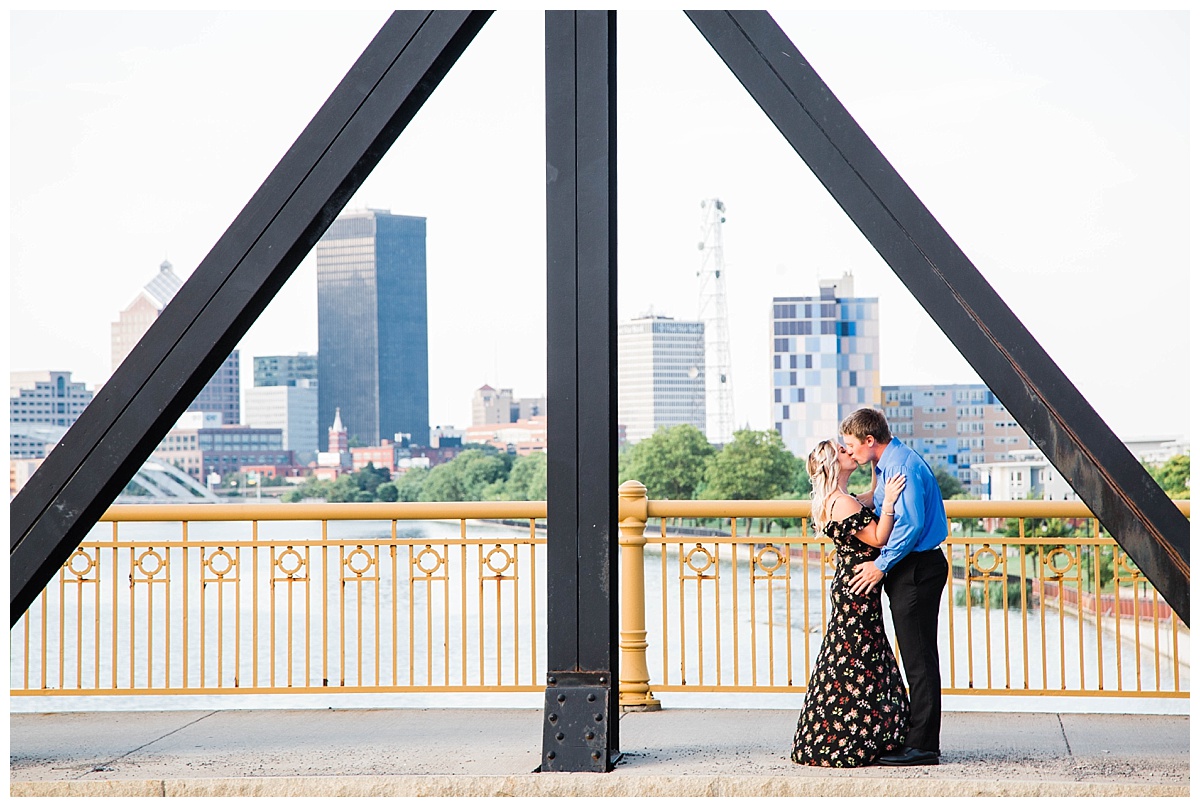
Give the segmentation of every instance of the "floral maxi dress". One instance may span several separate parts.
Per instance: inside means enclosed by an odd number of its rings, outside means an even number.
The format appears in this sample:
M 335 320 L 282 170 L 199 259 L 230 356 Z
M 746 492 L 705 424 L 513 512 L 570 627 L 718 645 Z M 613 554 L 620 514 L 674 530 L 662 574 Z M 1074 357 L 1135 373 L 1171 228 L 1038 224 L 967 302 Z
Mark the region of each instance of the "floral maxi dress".
M 877 517 L 872 509 L 865 508 L 843 520 L 827 524 L 823 532 L 834 541 L 838 561 L 831 589 L 831 614 L 823 642 L 810 676 L 804 704 L 795 735 L 792 756 L 795 763 L 831 767 L 855 767 L 872 764 L 880 755 L 901 750 L 908 731 L 910 703 L 883 625 L 880 587 L 868 594 L 854 595 L 848 586 L 855 566 L 878 556 L 878 550 L 859 541 L 854 535 Z

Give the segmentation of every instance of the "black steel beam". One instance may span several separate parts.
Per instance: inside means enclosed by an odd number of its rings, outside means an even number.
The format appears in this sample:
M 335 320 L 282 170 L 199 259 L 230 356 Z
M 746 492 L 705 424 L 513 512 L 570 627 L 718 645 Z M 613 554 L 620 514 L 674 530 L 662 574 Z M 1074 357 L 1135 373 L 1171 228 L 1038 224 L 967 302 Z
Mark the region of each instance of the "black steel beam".
M 217 243 L 10 506 L 10 624 L 14 624 L 144 462 L 373 169 L 485 23 L 491 12 L 406 11 L 393 14 Z
M 546 12 L 547 282 L 548 391 L 547 686 L 541 771 L 609 771 L 618 752 L 617 636 L 616 243 L 616 12 Z
M 948 337 L 1184 622 L 1190 624 L 1190 558 L 1188 522 L 976 269 L 766 12 L 750 11 L 692 11 L 690 19 L 804 161 Z

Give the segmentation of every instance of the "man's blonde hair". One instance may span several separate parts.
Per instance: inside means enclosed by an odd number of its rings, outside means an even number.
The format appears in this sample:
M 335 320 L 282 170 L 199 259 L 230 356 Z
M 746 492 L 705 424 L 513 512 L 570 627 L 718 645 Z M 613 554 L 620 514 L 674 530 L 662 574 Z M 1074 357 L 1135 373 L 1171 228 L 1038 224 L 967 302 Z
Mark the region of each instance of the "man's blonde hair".
M 883 413 L 877 410 L 868 408 L 863 408 L 855 411 L 842 420 L 838 433 L 852 436 L 861 442 L 868 436 L 873 436 L 877 443 L 886 443 L 891 441 L 891 433 Z

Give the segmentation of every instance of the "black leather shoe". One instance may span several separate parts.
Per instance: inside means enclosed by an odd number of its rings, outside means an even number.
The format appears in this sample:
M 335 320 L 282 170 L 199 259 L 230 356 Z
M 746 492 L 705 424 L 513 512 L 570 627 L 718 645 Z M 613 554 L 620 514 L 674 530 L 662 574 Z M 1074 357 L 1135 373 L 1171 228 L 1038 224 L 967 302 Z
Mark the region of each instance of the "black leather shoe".
M 885 766 L 905 766 L 934 765 L 939 764 L 940 753 L 935 751 L 928 751 L 911 747 L 905 747 L 901 752 L 884 755 L 877 759 L 877 764 Z

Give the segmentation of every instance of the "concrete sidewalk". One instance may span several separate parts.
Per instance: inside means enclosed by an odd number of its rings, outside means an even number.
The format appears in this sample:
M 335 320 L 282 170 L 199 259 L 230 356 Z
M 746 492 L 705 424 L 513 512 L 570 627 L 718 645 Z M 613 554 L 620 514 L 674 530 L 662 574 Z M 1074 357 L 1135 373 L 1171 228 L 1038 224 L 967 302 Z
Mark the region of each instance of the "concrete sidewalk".
M 1188 796 L 1190 788 L 1189 716 L 947 712 L 943 717 L 942 765 L 916 768 L 818 769 L 794 765 L 788 757 L 797 714 L 789 710 L 676 709 L 623 715 L 619 728 L 624 757 L 611 774 L 533 774 L 540 757 L 542 713 L 531 709 L 288 710 L 54 713 L 10 715 L 10 793 L 14 796 L 784 796 L 815 795 L 842 796 Z

